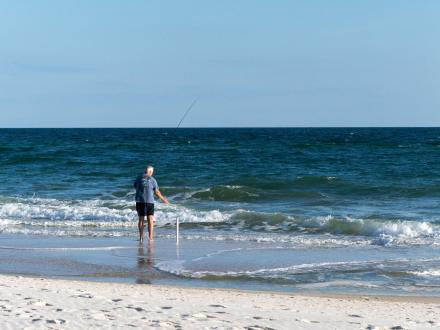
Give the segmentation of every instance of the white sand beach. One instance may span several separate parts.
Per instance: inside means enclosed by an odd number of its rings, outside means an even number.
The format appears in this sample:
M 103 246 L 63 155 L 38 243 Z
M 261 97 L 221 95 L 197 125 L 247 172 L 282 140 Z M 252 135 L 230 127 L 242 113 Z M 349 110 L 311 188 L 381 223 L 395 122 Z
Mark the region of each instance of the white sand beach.
M 251 292 L 235 290 L 175 287 L 167 286 L 142 285 L 64 280 L 0 275 L 0 323 L 2 329 L 57 329 L 134 328 L 197 329 L 436 329 L 440 328 L 440 297 L 419 297 L 327 296 L 315 294 L 305 295 L 264 292 Z

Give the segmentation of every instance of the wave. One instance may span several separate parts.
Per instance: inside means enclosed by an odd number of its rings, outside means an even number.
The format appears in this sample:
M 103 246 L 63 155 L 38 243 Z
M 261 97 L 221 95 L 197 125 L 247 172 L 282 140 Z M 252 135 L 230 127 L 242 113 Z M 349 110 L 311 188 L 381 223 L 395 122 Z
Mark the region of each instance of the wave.
M 317 199 L 326 198 L 323 193 L 316 191 L 304 191 L 292 189 L 288 190 L 276 190 L 268 191 L 260 187 L 256 188 L 238 185 L 219 185 L 208 188 L 199 190 L 185 194 L 187 199 L 192 199 L 216 201 L 229 202 L 242 202 L 273 201 L 290 199 L 294 198 L 307 199 Z
M 305 188 L 321 186 L 326 186 L 330 184 L 335 184 L 339 182 L 344 182 L 344 180 L 335 176 L 325 176 L 318 175 L 314 176 L 298 176 L 292 179 L 282 179 L 284 180 L 276 179 L 268 179 L 257 177 L 243 177 L 237 180 L 232 182 L 231 185 L 236 185 L 246 187 L 257 188 L 266 190 L 273 190 L 295 188 Z
M 104 201 L 95 200 L 87 201 L 81 201 L 77 203 L 52 199 L 45 199 L 35 198 L 37 199 L 21 200 L 15 202 L 5 203 L 0 206 L 0 218 L 37 219 L 60 220 L 68 220 L 121 221 L 128 221 L 133 219 L 133 211 L 127 207 L 121 209 L 117 209 L 105 206 Z
M 440 227 L 433 223 L 424 221 L 392 220 L 359 219 L 349 217 L 339 218 L 332 216 L 318 217 L 306 219 L 301 222 L 301 226 L 307 231 L 324 233 L 325 232 L 334 234 L 359 235 L 373 237 L 379 242 L 390 243 L 388 242 L 424 237 L 437 237 L 440 233 Z
M 182 230 L 197 236 L 193 230 L 202 230 L 205 236 L 230 238 L 236 240 L 240 237 L 250 237 L 254 233 L 271 239 L 278 234 L 283 241 L 285 236 L 300 235 L 316 236 L 333 235 L 329 238 L 350 237 L 351 240 L 361 239 L 377 245 L 400 244 L 437 244 L 440 236 L 440 223 L 426 221 L 340 217 L 334 216 L 322 216 L 308 217 L 287 215 L 282 213 L 266 213 L 237 209 L 228 211 L 212 210 L 196 210 L 175 204 L 169 206 L 157 204 L 156 221 L 158 227 L 173 228 L 177 218 L 181 222 Z M 44 234 L 58 233 L 57 235 L 110 235 L 124 235 L 138 224 L 133 202 L 125 199 L 99 200 L 101 199 L 66 201 L 54 199 L 32 198 L 28 199 L 8 198 L 0 202 L 0 231 L 5 233 Z M 211 233 L 206 229 L 212 229 Z
M 228 224 L 222 223 L 215 224 L 218 228 L 226 228 L 227 225 L 248 231 L 252 231 L 268 233 L 282 233 L 324 235 L 331 234 L 337 236 L 363 237 L 371 240 L 372 244 L 382 245 L 399 244 L 436 244 L 440 235 L 440 225 L 435 222 L 408 220 L 362 219 L 346 217 L 324 216 L 326 217 L 297 217 L 280 214 L 269 214 L 246 211 L 242 210 L 233 214 L 228 221 Z
M 262 243 L 270 243 L 287 244 L 292 248 L 340 247 L 353 246 L 351 247 L 371 245 L 373 240 L 362 238 L 329 237 L 328 235 L 302 235 L 280 234 L 276 234 L 266 233 L 262 234 L 252 233 L 244 233 L 234 234 L 230 233 L 214 234 L 210 233 L 196 234 L 184 234 L 180 233 L 180 238 L 186 240 L 203 240 L 253 242 Z M 175 238 L 175 234 L 163 234 L 158 237 L 169 238 Z
M 185 261 L 181 260 L 175 260 L 161 261 L 154 266 L 159 270 L 179 276 L 191 278 L 206 279 L 248 278 L 281 279 L 290 279 L 292 275 L 301 275 L 310 273 L 327 272 L 363 271 L 370 271 L 373 269 L 379 269 L 383 272 L 383 265 L 385 264 L 389 266 L 412 263 L 425 263 L 439 260 L 439 258 L 415 259 L 401 258 L 392 260 L 386 259 L 362 261 L 343 261 L 331 262 L 309 263 L 298 264 L 285 267 L 264 268 L 251 270 L 229 271 L 193 270 L 185 268 Z M 408 271 L 408 273 L 420 276 L 440 276 L 440 270 L 430 270 L 426 271 Z M 217 252 L 220 253 L 233 251 L 235 250 L 226 250 Z
M 0 208 L 0 233 L 32 235 L 75 236 L 111 237 L 131 236 L 136 231 L 132 230 L 137 227 L 137 215 L 132 201 L 123 199 L 101 200 L 97 199 L 68 201 L 53 199 L 35 198 L 3 198 Z M 158 204 L 156 214 L 156 226 L 161 227 L 167 227 L 174 226 L 177 218 L 185 223 L 209 224 L 226 221 L 229 216 L 217 210 L 207 211 L 199 211 L 173 205 L 167 206 Z
M 18 198 L 13 201 L 10 199 L 0 205 L 0 221 L 7 219 L 16 225 L 25 225 L 62 226 L 81 226 L 100 227 L 125 226 L 137 221 L 137 217 L 133 202 L 123 199 L 102 200 L 98 199 L 90 200 L 62 201 L 64 200 L 38 198 L 22 199 Z M 228 220 L 229 216 L 217 210 L 207 211 L 199 211 L 173 205 L 165 206 L 161 204 L 157 204 L 157 220 L 159 224 L 175 223 L 177 217 L 183 222 L 210 223 Z
M 408 271 L 410 274 L 422 277 L 440 277 L 440 269 L 427 269 L 429 270 L 417 271 Z
M 218 185 L 210 188 L 199 190 L 189 194 L 189 197 L 197 199 L 206 200 L 222 201 L 239 202 L 251 201 L 264 197 L 257 193 L 251 192 L 242 186 L 238 185 Z
M 94 247 L 31 247 L 22 247 L 4 246 L 0 246 L 0 250 L 4 250 L 27 251 L 110 251 L 124 249 L 133 249 L 133 247 L 125 246 L 116 246 Z
M 383 196 L 395 198 L 408 197 L 406 198 L 434 197 L 440 195 L 440 187 L 432 182 L 428 183 L 420 183 L 403 186 L 390 182 L 381 182 L 377 181 L 373 182 L 354 182 L 350 180 L 334 176 L 300 176 L 289 180 L 270 180 L 251 177 L 243 178 L 233 181 L 226 185 L 216 185 L 193 191 L 185 192 L 184 197 L 188 199 L 206 200 L 224 202 L 249 202 L 286 201 L 294 199 L 319 200 L 319 201 L 328 200 L 330 195 L 334 201 L 340 202 L 342 198 L 348 197 L 356 199 L 364 199 L 368 197 L 380 198 Z
M 68 229 L 64 230 L 56 228 L 44 228 L 40 229 L 34 228 L 27 228 L 8 227 L 4 228 L 0 228 L 0 233 L 16 235 L 48 236 L 65 237 L 94 237 L 101 238 L 124 237 L 134 237 L 133 231 L 127 231 L 123 232 L 119 231 L 92 230 Z

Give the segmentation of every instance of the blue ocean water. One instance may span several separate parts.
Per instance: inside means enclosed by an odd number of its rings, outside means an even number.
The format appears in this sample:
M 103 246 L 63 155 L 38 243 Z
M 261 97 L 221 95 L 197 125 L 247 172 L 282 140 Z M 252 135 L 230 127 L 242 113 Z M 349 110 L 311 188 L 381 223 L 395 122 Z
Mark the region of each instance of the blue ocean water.
M 94 239 L 103 247 L 122 242 L 128 252 L 137 235 L 133 180 L 148 163 L 156 166 L 155 176 L 163 193 L 170 198 L 171 206 L 157 205 L 157 234 L 159 245 L 174 241 L 176 218 L 181 222 L 181 252 L 178 257 L 155 251 L 161 257 L 153 258 L 153 269 L 178 281 L 199 285 L 280 288 L 284 290 L 338 288 L 347 291 L 359 290 L 426 294 L 440 292 L 440 128 L 287 128 L 199 129 L 0 129 L 0 228 L 2 243 L 0 257 L 9 260 L 14 247 L 41 249 L 41 242 L 60 242 L 70 240 L 72 248 Z M 19 273 L 31 268 L 25 261 L 20 261 Z M 15 272 L 13 267 L 0 266 L 0 272 Z M 108 274 L 101 269 L 81 273 L 86 274 Z M 132 250 L 132 258 L 139 258 L 136 251 Z

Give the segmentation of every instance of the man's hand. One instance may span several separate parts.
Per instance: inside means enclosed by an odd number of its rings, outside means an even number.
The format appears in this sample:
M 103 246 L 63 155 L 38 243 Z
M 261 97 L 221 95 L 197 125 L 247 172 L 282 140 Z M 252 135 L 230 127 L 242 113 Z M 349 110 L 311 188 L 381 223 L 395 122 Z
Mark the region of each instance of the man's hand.
M 169 202 L 167 198 L 163 196 L 159 190 L 157 189 L 156 188 L 155 192 L 158 197 L 164 202 L 162 203 L 169 204 Z

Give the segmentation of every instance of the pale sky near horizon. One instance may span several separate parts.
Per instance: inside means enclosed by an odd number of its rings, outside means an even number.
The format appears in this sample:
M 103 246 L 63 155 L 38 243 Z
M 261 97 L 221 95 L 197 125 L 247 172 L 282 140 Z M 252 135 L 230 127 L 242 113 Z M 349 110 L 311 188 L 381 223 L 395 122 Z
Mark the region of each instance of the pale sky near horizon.
M 0 1 L 0 127 L 174 127 L 193 98 L 199 97 L 199 101 L 184 122 L 186 127 L 256 126 L 440 126 L 440 1 L 373 0 L 369 1 L 285 0 L 266 1 L 256 0 L 120 1 L 76 0 Z

